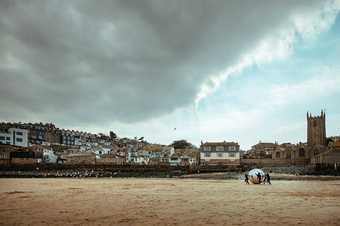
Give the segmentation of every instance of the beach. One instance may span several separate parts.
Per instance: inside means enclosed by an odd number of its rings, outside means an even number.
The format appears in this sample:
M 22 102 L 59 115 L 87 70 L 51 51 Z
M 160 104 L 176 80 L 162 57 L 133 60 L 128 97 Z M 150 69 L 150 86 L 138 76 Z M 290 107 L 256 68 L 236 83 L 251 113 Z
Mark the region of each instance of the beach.
M 0 225 L 142 225 L 340 225 L 340 180 L 326 181 L 304 181 L 284 180 L 272 181 L 272 185 L 245 185 L 241 180 L 177 179 L 111 178 L 71 179 L 63 178 L 46 178 L 32 179 L 14 178 L 12 179 L 0 179 Z

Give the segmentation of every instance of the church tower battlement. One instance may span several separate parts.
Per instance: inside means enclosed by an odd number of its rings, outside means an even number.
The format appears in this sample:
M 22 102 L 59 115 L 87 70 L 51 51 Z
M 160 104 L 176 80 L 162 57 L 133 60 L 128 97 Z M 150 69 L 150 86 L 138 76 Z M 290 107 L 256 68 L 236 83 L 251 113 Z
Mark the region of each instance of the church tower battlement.
M 308 146 L 321 145 L 326 145 L 326 128 L 325 121 L 326 115 L 325 117 L 325 113 L 322 109 L 320 116 L 312 116 L 308 111 L 307 114 L 307 142 Z

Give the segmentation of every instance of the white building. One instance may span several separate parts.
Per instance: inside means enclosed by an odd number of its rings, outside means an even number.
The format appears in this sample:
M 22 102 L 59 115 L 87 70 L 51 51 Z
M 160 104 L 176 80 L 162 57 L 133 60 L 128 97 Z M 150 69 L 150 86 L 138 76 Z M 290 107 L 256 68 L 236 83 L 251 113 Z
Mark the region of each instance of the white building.
M 46 163 L 57 163 L 58 157 L 58 156 L 54 154 L 53 150 L 49 149 L 44 149 L 43 152 L 43 161 Z
M 193 148 L 178 148 L 170 151 L 171 154 L 169 160 L 169 164 L 172 166 L 192 166 L 190 167 L 197 165 L 199 160 L 199 153 L 197 149 Z
M 180 166 L 181 160 L 180 156 L 177 154 L 175 153 L 171 155 L 169 161 L 170 166 Z
M 223 141 L 225 142 L 210 142 L 202 143 L 200 149 L 200 155 L 201 163 L 204 164 L 214 164 L 235 165 L 239 165 L 240 163 L 240 155 L 239 144 L 235 142 L 227 142 Z
M 144 165 L 149 163 L 149 158 L 147 154 L 146 154 L 141 150 L 137 151 L 129 151 L 127 157 L 127 159 L 128 163 L 137 164 L 144 164 Z
M 99 147 L 95 147 L 92 151 L 96 154 L 96 158 L 101 158 L 102 155 L 106 155 L 111 154 L 111 148 L 98 146 Z
M 0 144 L 6 144 L 11 145 L 12 143 L 12 138 L 11 134 L 5 131 L 1 131 L 0 134 Z
M 11 128 L 6 131 L 0 132 L 0 144 L 6 144 L 23 147 L 28 147 L 28 130 L 24 129 L 15 128 Z

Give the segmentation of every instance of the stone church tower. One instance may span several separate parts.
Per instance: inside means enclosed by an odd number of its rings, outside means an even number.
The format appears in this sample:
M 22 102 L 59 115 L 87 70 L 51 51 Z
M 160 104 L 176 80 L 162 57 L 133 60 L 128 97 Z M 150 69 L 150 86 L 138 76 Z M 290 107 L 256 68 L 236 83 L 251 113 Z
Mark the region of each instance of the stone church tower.
M 321 145 L 326 145 L 326 130 L 325 119 L 325 115 L 324 111 L 321 111 L 321 116 L 313 116 L 309 113 L 307 111 L 307 142 L 308 146 Z

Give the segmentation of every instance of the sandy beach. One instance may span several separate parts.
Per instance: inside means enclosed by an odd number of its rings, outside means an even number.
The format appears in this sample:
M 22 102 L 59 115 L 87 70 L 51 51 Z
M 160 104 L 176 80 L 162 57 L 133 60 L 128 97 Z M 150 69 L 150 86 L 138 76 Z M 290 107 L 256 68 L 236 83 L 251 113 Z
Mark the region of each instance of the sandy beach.
M 186 179 L 113 179 L 109 178 L 99 179 L 63 179 L 0 179 L 0 225 L 141 225 L 340 225 L 340 181 L 273 181 L 273 185 L 246 185 L 238 180 L 208 180 Z

